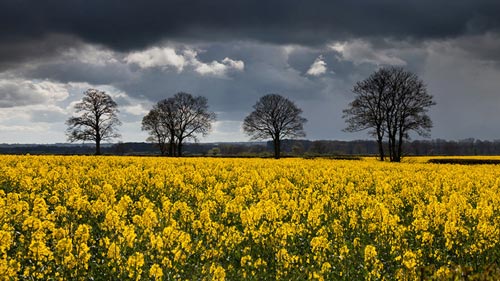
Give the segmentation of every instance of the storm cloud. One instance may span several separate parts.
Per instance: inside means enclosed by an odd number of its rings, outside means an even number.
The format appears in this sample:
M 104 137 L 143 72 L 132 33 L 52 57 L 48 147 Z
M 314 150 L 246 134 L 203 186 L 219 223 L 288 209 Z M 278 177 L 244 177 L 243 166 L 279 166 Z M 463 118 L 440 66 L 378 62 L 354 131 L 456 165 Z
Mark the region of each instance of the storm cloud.
M 498 30 L 500 24 L 497 12 L 500 7 L 499 1 L 469 1 L 465 0 L 451 1 L 414 0 L 406 1 L 389 0 L 375 1 L 322 1 L 280 0 L 266 1 L 244 0 L 240 1 L 224 0 L 157 1 L 153 0 L 137 1 L 126 1 L 112 0 L 108 1 L 92 0 L 49 1 L 7 0 L 0 3 L 0 37 L 3 42 L 29 38 L 40 38 L 52 34 L 71 34 L 89 42 L 107 45 L 114 49 L 126 50 L 143 48 L 164 39 L 187 40 L 249 39 L 282 44 L 321 44 L 333 37 L 341 38 L 358 37 L 385 37 L 406 38 L 410 37 L 420 39 L 452 37 L 467 33 L 480 33 Z
M 435 125 L 432 137 L 450 139 L 469 138 L 500 139 L 495 129 L 500 120 L 497 110 L 500 105 L 498 91 L 500 78 L 500 1 L 433 1 L 427 0 L 395 1 L 319 1 L 280 0 L 266 1 L 245 0 L 183 1 L 107 1 L 89 0 L 47 1 L 7 0 L 0 3 L 0 142 L 31 142 L 29 132 L 46 132 L 44 141 L 65 142 L 64 122 L 71 114 L 83 91 L 91 87 L 104 90 L 115 98 L 120 107 L 123 141 L 143 141 L 147 135 L 140 130 L 140 121 L 153 103 L 181 91 L 206 96 L 218 117 L 213 133 L 203 141 L 240 141 L 249 139 L 241 132 L 241 122 L 261 95 L 272 93 L 282 94 L 295 101 L 303 110 L 308 122 L 305 127 L 309 139 L 347 139 L 368 138 L 367 133 L 351 134 L 343 132 L 342 111 L 352 99 L 351 86 L 380 67 L 390 65 L 401 66 L 415 73 L 424 80 L 437 103 L 430 113 Z

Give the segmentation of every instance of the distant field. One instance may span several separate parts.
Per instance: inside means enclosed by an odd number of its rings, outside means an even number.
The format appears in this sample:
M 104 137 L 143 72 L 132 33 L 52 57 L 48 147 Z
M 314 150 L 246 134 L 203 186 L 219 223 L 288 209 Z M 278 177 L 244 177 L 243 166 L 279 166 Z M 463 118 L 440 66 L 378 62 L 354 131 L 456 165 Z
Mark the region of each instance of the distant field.
M 370 157 L 360 161 L 320 159 L 245 159 L 64 156 L 0 156 L 0 277 L 17 279 L 154 279 L 158 280 L 181 279 L 286 279 L 353 280 L 378 278 L 413 280 L 419 278 L 451 279 L 458 276 L 500 277 L 500 166 L 494 165 L 471 166 L 426 164 L 428 157 L 407 157 L 404 163 L 381 163 Z

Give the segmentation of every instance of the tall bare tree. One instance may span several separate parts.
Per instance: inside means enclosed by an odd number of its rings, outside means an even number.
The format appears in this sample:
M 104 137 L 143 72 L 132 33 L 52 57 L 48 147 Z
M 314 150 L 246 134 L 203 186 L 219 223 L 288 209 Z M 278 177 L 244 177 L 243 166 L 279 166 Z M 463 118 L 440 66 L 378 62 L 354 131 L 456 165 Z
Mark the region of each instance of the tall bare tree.
M 292 101 L 278 94 L 269 94 L 260 98 L 258 102 L 253 106 L 254 110 L 244 119 L 243 126 L 244 131 L 254 139 L 265 139 L 272 138 L 274 147 L 274 158 L 280 159 L 281 140 L 285 138 L 293 138 L 304 137 L 305 133 L 303 129 L 303 124 L 308 121 L 301 116 L 302 110 L 295 105 Z
M 162 123 L 163 122 L 162 118 L 162 114 L 160 110 L 156 104 L 149 112 L 148 114 L 143 117 L 142 122 L 142 131 L 148 131 L 149 136 L 146 140 L 157 144 L 160 150 L 162 156 L 167 153 L 167 142 L 169 136 Z
M 391 76 L 390 88 L 388 93 L 388 97 L 385 101 L 384 107 L 386 110 L 386 129 L 388 133 L 389 155 L 392 162 L 400 162 L 403 154 L 403 141 L 409 139 L 409 133 L 413 131 L 421 136 L 428 137 L 433 124 L 431 119 L 427 114 L 429 108 L 436 104 L 433 100 L 432 96 L 428 94 L 424 82 L 416 75 L 399 67 L 394 67 L 389 69 Z
M 84 92 L 84 96 L 81 102 L 77 103 L 74 107 L 78 115 L 70 118 L 65 122 L 68 126 L 67 132 L 68 140 L 72 142 L 81 140 L 84 141 L 94 141 L 96 145 L 95 155 L 101 155 L 101 141 L 104 141 L 120 137 L 120 136 L 117 132 L 117 126 L 122 125 L 117 116 L 118 111 L 117 105 L 110 96 L 103 91 L 95 89 L 89 89 Z
M 174 98 L 170 98 L 168 99 L 164 99 L 158 102 L 157 106 L 160 112 L 161 121 L 161 125 L 164 129 L 165 134 L 168 138 L 169 143 L 168 148 L 170 156 L 175 156 L 177 151 L 176 148 L 176 137 L 177 119 L 177 115 L 178 109 Z
M 349 108 L 343 110 L 345 120 L 348 125 L 344 131 L 355 132 L 370 129 L 369 134 L 376 137 L 379 151 L 379 159 L 384 162 L 384 147 L 383 140 L 386 128 L 385 125 L 386 124 L 385 117 L 386 113 L 383 107 L 384 103 L 390 84 L 390 72 L 386 69 L 380 69 L 365 80 L 357 82 L 353 89 L 353 93 L 355 94 L 355 99 L 349 104 Z
M 159 101 L 147 115 L 143 119 L 143 129 L 150 133 L 149 139 L 159 144 L 162 155 L 164 155 L 167 148 L 169 156 L 182 156 L 183 141 L 190 138 L 196 140 L 199 134 L 204 135 L 210 133 L 211 125 L 216 119 L 215 113 L 208 110 L 207 98 L 201 96 L 195 97 L 188 93 L 180 92 L 170 98 Z
M 390 161 L 399 163 L 403 154 L 403 142 L 409 138 L 412 131 L 421 136 L 428 136 L 433 123 L 427 113 L 429 108 L 435 104 L 432 96 L 428 94 L 424 83 L 414 74 L 399 67 L 391 67 L 380 69 L 365 80 L 357 83 L 353 90 L 355 98 L 343 112 L 348 126 L 345 131 L 358 131 L 369 129 L 371 135 L 376 136 L 379 147 L 379 159 L 384 160 L 384 148 L 383 137 L 387 136 Z
M 188 93 L 180 92 L 172 97 L 172 101 L 175 111 L 172 112 L 175 126 L 175 135 L 177 142 L 176 144 L 177 148 L 177 155 L 182 157 L 182 151 L 183 141 L 190 138 L 196 140 L 198 134 L 207 135 L 211 129 L 211 125 L 216 119 L 215 113 L 208 110 L 208 102 L 206 98 L 201 96 L 195 97 Z

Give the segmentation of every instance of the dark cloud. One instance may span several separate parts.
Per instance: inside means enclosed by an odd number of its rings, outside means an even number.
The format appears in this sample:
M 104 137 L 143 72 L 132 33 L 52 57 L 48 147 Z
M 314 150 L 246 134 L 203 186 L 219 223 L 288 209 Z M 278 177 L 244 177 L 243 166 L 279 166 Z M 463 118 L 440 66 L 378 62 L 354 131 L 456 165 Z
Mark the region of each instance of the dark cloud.
M 134 79 L 134 74 L 125 66 L 118 64 L 113 64 L 97 65 L 78 62 L 58 62 L 56 63 L 50 63 L 42 64 L 34 68 L 27 69 L 21 72 L 23 75 L 34 79 L 50 79 L 65 82 L 85 82 L 96 85 L 118 83 L 125 80 Z
M 0 36 L 6 36 L 4 37 L 0 37 L 0 71 L 2 71 L 16 67 L 21 64 L 26 63 L 32 64 L 41 61 L 45 61 L 59 56 L 61 52 L 71 47 L 80 45 L 83 43 L 77 38 L 65 35 L 47 35 L 42 38 L 35 37 L 31 38 L 25 37 L 17 38 L 9 36 L 9 29 L 6 30 L 0 23 Z M 0 10 L 0 14 L 5 11 Z M 11 31 L 15 33 L 15 29 Z
M 307 45 L 324 43 L 332 38 L 371 37 L 415 38 L 420 39 L 451 37 L 469 33 L 482 33 L 498 29 L 500 22 L 498 15 L 500 8 L 500 2 L 491 0 L 479 1 L 456 0 L 451 1 L 415 0 L 408 1 L 390 0 L 375 1 L 369 0 L 358 1 L 286 0 L 258 1 L 252 0 L 219 0 L 171 1 L 71 0 L 65 1 L 51 0 L 45 1 L 7 0 L 0 2 L 0 42 L 6 44 L 29 38 L 40 38 L 52 34 L 68 34 L 81 38 L 86 41 L 106 45 L 118 50 L 127 50 L 145 47 L 163 39 L 204 41 L 246 39 L 283 44 L 296 43 Z
M 0 118 L 0 123 L 20 130 L 31 126 L 40 131 L 40 122 L 53 125 L 54 140 L 64 141 L 64 116 L 71 113 L 70 105 L 80 99 L 83 91 L 89 87 L 96 87 L 113 94 L 120 106 L 124 140 L 144 140 L 139 121 L 154 102 L 182 91 L 207 97 L 211 109 L 219 113 L 213 140 L 247 139 L 241 133 L 241 122 L 261 96 L 270 93 L 278 93 L 295 101 L 309 121 L 305 128 L 310 139 L 352 139 L 369 137 L 365 132 L 350 134 L 343 132 L 342 111 L 352 99 L 352 86 L 383 65 L 400 65 L 415 73 L 424 80 L 438 104 L 431 112 L 435 127 L 432 137 L 451 138 L 499 138 L 494 129 L 500 120 L 496 115 L 499 103 L 500 47 L 500 1 L 364 0 L 357 1 L 241 0 L 195 0 L 159 1 L 89 0 L 47 1 L 0 0 Z M 321 61 L 319 71 L 308 72 L 316 61 Z M 18 135 L 13 133 L 12 138 L 19 140 Z
M 145 98 L 152 102 L 172 96 L 179 91 L 183 91 L 198 95 L 208 96 L 212 109 L 218 111 L 247 112 L 260 96 L 270 93 L 279 93 L 295 99 L 317 99 L 322 83 L 317 83 L 306 77 L 299 70 L 288 63 L 288 58 L 282 46 L 249 43 L 245 44 L 218 43 L 216 48 L 211 47 L 200 53 L 199 60 L 204 63 L 209 63 L 213 61 L 221 61 L 226 57 L 245 62 L 244 70 L 231 72 L 223 77 L 215 77 L 211 75 L 204 75 L 197 72 L 192 66 L 186 66 L 180 73 L 174 68 L 149 68 L 143 69 L 129 65 L 121 64 L 122 69 L 115 73 L 133 73 L 134 79 L 129 79 L 125 76 L 121 81 L 110 83 L 135 98 Z M 96 70 L 96 76 L 105 71 L 105 67 Z M 65 78 L 74 75 L 66 73 Z M 37 70 L 37 74 L 45 71 Z M 313 57 L 309 65 L 314 61 Z
M 457 38 L 452 42 L 454 46 L 461 49 L 469 54 L 477 57 L 482 60 L 500 63 L 500 33 L 488 33 L 481 36 L 477 35 L 469 36 L 465 36 Z

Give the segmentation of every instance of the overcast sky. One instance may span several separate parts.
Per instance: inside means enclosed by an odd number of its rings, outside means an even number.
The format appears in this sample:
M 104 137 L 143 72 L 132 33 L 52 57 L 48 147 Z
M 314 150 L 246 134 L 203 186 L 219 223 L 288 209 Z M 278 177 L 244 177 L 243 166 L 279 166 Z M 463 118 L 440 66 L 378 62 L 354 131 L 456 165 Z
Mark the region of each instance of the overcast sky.
M 141 131 L 141 119 L 158 100 L 169 97 L 180 91 L 207 97 L 211 110 L 216 111 L 218 119 L 211 134 L 199 141 L 244 141 L 250 139 L 242 132 L 241 123 L 259 97 L 269 93 L 278 93 L 294 101 L 303 111 L 303 116 L 309 120 L 305 126 L 308 139 L 370 139 L 366 133 L 345 133 L 342 111 L 353 98 L 352 85 L 383 66 L 401 66 L 417 74 L 426 83 L 428 91 L 438 104 L 429 111 L 433 122 L 432 138 L 455 139 L 474 138 L 486 140 L 500 139 L 500 1 L 370 0 L 345 1 L 257 0 L 137 1 L 110 0 L 48 1 L 2 0 L 0 4 L 0 143 L 45 143 L 66 142 L 65 122 L 74 112 L 73 107 L 87 88 L 97 88 L 110 94 L 119 105 L 120 112 L 122 141 L 144 141 L 148 135 Z

